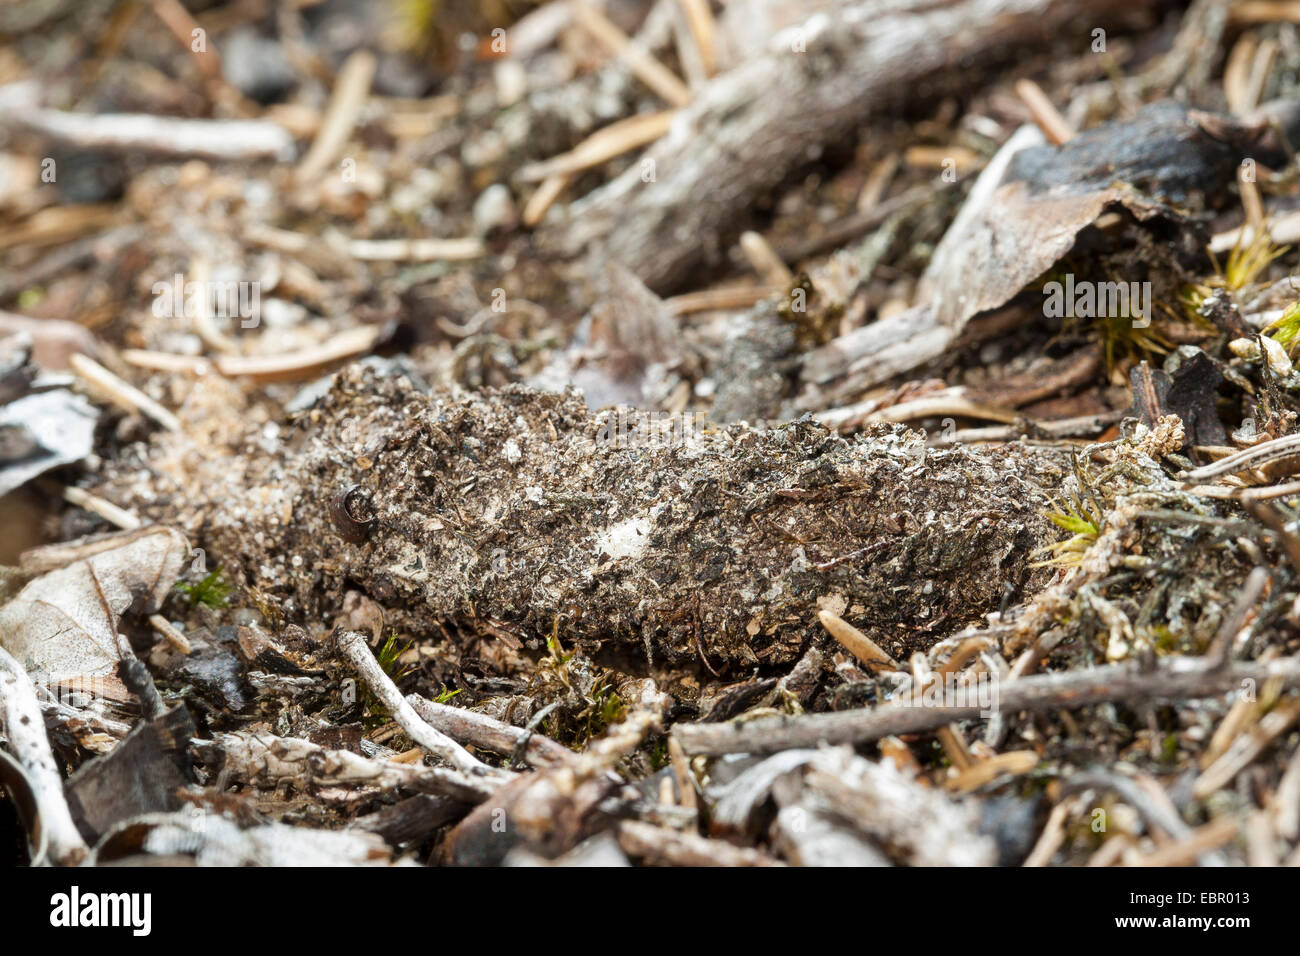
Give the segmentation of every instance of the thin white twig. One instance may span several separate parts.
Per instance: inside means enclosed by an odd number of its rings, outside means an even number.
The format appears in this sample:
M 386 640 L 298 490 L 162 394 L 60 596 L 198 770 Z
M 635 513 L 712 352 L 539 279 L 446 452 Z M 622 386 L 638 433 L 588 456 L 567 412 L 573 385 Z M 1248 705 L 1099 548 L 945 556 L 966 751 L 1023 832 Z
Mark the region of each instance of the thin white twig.
M 73 821 L 64 795 L 63 782 L 46 734 L 44 722 L 33 685 L 24 668 L 4 648 L 0 649 L 0 720 L 12 751 L 27 774 L 32 785 L 42 828 L 47 836 L 50 858 L 58 865 L 77 865 L 88 855 L 88 849 Z
M 423 721 L 378 663 L 361 633 L 353 631 L 339 630 L 337 637 L 337 647 L 346 660 L 352 665 L 366 685 L 415 743 L 464 772 L 478 776 L 499 779 L 502 783 L 514 775 L 495 769 L 481 762 L 449 737 Z
M 93 513 L 122 529 L 128 531 L 138 530 L 143 523 L 135 514 L 83 489 L 73 486 L 63 486 L 61 494 L 68 503 Z
M 518 753 L 535 766 L 571 765 L 579 759 L 576 754 L 547 737 L 507 724 L 488 715 L 428 700 L 415 694 L 409 694 L 406 698 L 416 712 L 426 723 L 455 740 L 508 755 Z
M 1265 466 L 1279 460 L 1300 456 L 1300 434 L 1293 434 L 1265 441 L 1235 453 L 1210 464 L 1189 471 L 1181 476 L 1186 483 L 1199 483 L 1219 477 Z
M 0 92 L 0 126 L 24 128 L 48 140 L 88 150 L 175 156 L 192 156 L 216 160 L 286 159 L 294 154 L 293 138 L 285 128 L 269 120 L 192 119 L 144 114 L 99 114 L 70 112 L 40 107 L 40 90 L 26 83 L 9 85 Z

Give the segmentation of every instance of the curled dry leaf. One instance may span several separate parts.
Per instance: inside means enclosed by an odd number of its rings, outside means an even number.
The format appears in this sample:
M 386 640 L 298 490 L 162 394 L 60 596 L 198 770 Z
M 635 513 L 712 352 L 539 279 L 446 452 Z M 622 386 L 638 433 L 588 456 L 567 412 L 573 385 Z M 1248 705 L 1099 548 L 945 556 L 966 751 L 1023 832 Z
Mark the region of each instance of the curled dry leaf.
M 98 413 L 86 399 L 65 388 L 26 396 L 0 408 L 0 494 L 5 494 L 41 474 L 54 468 L 81 460 L 91 452 Z
M 27 671 L 49 681 L 80 675 L 98 676 L 110 672 L 118 662 L 117 625 L 123 613 L 151 613 L 157 610 L 178 577 L 189 551 L 188 541 L 179 531 L 164 527 L 154 527 L 121 536 L 121 544 L 34 579 L 17 596 L 0 610 L 0 644 L 17 658 Z
M 937 248 L 922 282 L 920 298 L 935 305 L 940 323 L 958 332 L 972 316 L 1003 306 L 1072 250 L 1081 234 L 1106 212 L 1122 210 L 1143 224 L 1159 219 L 1179 221 L 1223 195 L 1233 182 L 1237 165 L 1248 156 L 1265 163 L 1285 161 L 1266 124 L 1245 124 L 1230 118 L 1193 110 L 1171 100 L 1144 107 L 1132 121 L 1105 123 L 1059 146 L 1041 145 L 1042 137 L 1030 129 L 1013 136 L 981 175 L 963 209 Z
M 21 325 L 12 335 L 7 333 L 11 316 L 0 314 L 0 376 L 0 495 L 6 494 L 33 478 L 53 468 L 79 461 L 91 452 L 98 413 L 86 399 L 64 388 L 50 388 L 51 381 L 43 376 L 32 356 L 39 358 L 42 339 Z

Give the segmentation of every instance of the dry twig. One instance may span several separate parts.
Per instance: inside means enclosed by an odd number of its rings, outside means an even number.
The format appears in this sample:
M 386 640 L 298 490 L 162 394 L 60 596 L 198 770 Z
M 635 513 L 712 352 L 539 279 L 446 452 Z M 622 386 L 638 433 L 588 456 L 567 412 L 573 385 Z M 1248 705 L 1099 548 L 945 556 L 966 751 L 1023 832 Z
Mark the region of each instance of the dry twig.
M 484 764 L 453 740 L 421 719 L 418 714 L 379 665 L 361 633 L 339 629 L 336 633 L 336 641 L 339 652 L 355 669 L 366 685 L 412 740 L 433 754 L 442 758 L 462 772 L 500 784 L 510 779 L 511 775 Z
M 999 690 L 998 711 L 1073 709 L 1105 701 L 1168 700 L 1215 696 L 1275 678 L 1284 686 L 1300 686 L 1300 658 L 1286 658 L 1265 664 L 1243 663 L 1222 667 L 1198 658 L 1170 658 L 1154 671 L 1142 671 L 1130 665 L 1111 665 L 1023 678 L 1003 685 Z M 744 723 L 678 725 L 673 731 L 688 754 L 716 756 L 729 753 L 770 753 L 795 747 L 813 747 L 823 744 L 865 743 L 886 736 L 934 730 L 951 722 L 982 717 L 982 708 L 976 704 L 968 706 L 917 707 L 901 706 L 756 720 Z

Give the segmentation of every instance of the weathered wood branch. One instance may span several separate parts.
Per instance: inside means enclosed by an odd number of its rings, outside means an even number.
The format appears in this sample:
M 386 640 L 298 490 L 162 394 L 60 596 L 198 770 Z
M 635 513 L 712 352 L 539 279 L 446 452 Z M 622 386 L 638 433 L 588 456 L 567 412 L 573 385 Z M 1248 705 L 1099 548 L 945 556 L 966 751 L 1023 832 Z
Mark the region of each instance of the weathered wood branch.
M 1001 684 L 994 710 L 998 713 L 1070 709 L 1108 701 L 1171 700 L 1211 697 L 1276 679 L 1288 687 L 1300 685 L 1300 658 L 1291 657 L 1267 663 L 1244 663 L 1219 667 L 1212 659 L 1172 658 L 1153 671 L 1144 671 L 1129 665 L 1104 666 L 1023 678 Z M 978 704 L 967 706 L 894 706 L 727 724 L 681 724 L 672 731 L 687 754 L 715 756 L 730 753 L 769 753 L 796 747 L 814 747 L 824 744 L 866 743 L 887 736 L 933 730 L 952 722 L 980 718 L 985 710 Z
M 721 840 L 708 839 L 694 834 L 632 820 L 618 823 L 617 834 L 620 846 L 629 855 L 662 865 L 690 866 L 757 867 L 781 866 L 780 861 L 761 851 L 745 847 L 739 847 Z
M 195 740 L 191 746 L 203 759 L 218 766 L 229 782 L 271 788 L 287 780 L 299 786 L 368 786 L 383 790 L 398 789 L 450 797 L 462 802 L 475 804 L 487 798 L 495 789 L 491 782 L 443 768 L 420 766 L 371 759 L 345 750 L 331 750 L 299 738 L 281 737 L 265 733 L 235 732 L 220 734 L 211 741 Z
M 743 210 L 811 158 L 818 148 L 842 139 L 874 114 L 937 89 L 946 71 L 969 70 L 971 60 L 1029 45 L 1043 45 L 1073 22 L 1080 22 L 1080 38 L 1118 12 L 1151 5 L 1150 0 L 944 0 L 856 0 L 844 2 L 773 38 L 767 52 L 712 80 L 674 122 L 669 134 L 647 153 L 645 160 L 570 208 L 570 222 L 556 226 L 549 240 L 571 254 L 596 246 L 633 268 L 652 288 L 662 292 L 681 282 L 693 268 L 723 262 L 732 237 L 743 227 Z M 642 178 L 646 168 L 654 168 L 653 180 Z
M 570 765 L 578 759 L 575 753 L 543 735 L 504 723 L 488 715 L 435 702 L 415 694 L 405 697 L 418 715 L 431 726 L 460 743 L 495 751 L 505 756 L 519 754 L 535 766 Z

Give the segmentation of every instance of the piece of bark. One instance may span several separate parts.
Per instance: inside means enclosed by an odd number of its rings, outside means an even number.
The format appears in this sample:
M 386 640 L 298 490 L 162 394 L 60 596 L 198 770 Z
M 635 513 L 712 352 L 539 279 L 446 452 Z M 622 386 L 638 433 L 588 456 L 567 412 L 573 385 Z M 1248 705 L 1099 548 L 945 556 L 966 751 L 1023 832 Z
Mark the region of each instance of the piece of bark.
M 818 751 L 810 760 L 802 784 L 840 819 L 848 821 L 909 864 L 923 866 L 989 866 L 995 859 L 993 840 L 978 833 L 978 814 L 973 803 L 952 798 L 937 790 L 921 786 L 887 760 L 876 763 L 856 755 L 849 747 Z
M 82 396 L 64 388 L 50 391 L 37 392 L 0 406 L 0 495 L 5 495 L 34 478 L 55 468 L 82 460 L 91 453 L 94 445 L 94 432 L 99 419 L 99 411 Z
M 197 461 L 182 495 L 159 472 L 147 488 L 134 467 L 103 493 L 147 513 L 188 524 L 233 580 L 254 586 L 296 618 L 327 620 L 342 606 L 345 590 L 359 589 L 392 612 L 388 624 L 428 633 L 441 621 L 486 634 L 484 613 L 539 648 L 555 628 L 564 647 L 629 653 L 655 664 L 696 666 L 701 655 L 718 671 L 794 662 L 821 633 L 815 602 L 826 595 L 842 597 L 849 621 L 899 657 L 983 616 L 1013 591 L 1044 582 L 1048 572 L 1029 568 L 1029 552 L 1058 536 L 1042 513 L 1065 470 L 1064 458 L 1014 445 L 925 451 L 924 438 L 899 426 L 877 426 L 865 437 L 845 441 L 809 420 L 758 432 L 745 426 L 666 432 L 661 418 L 619 410 L 589 416 L 580 397 L 511 388 L 462 401 L 417 392 L 407 382 L 354 367 L 340 374 L 332 391 L 295 420 L 292 456 L 254 454 L 232 466 L 227 450 L 213 448 L 211 461 Z M 347 517 L 329 503 L 347 499 Z
M 883 383 L 895 375 L 904 373 L 942 355 L 954 338 L 951 330 L 938 321 L 936 310 L 926 303 L 849 332 L 808 353 L 803 359 L 801 375 L 804 382 L 821 386 L 841 378 L 851 378 L 854 390 L 861 391 Z
M 1170 386 L 1164 400 L 1165 412 L 1178 415 L 1183 423 L 1187 438 L 1186 447 L 1201 446 L 1222 446 L 1228 444 L 1227 432 L 1216 408 L 1217 391 L 1224 378 L 1217 363 L 1202 350 L 1186 345 L 1176 353 L 1177 364 L 1170 375 Z
M 93 843 L 120 821 L 146 813 L 176 811 L 182 804 L 177 792 L 190 781 L 187 745 L 195 733 L 195 726 L 185 705 L 178 705 L 158 718 L 139 723 L 112 752 L 83 764 L 65 785 L 70 810 L 80 830 Z
M 772 843 L 790 865 L 804 867 L 862 868 L 890 866 L 889 858 L 866 837 L 850 825 L 811 801 L 800 800 L 781 807 L 772 826 Z
M 1228 437 L 1216 407 L 1217 391 L 1224 378 L 1216 363 L 1200 349 L 1185 345 L 1179 352 L 1172 376 L 1161 369 L 1151 369 L 1145 360 L 1130 370 L 1130 381 L 1133 397 L 1133 414 L 1144 424 L 1151 428 L 1163 415 L 1176 414 L 1183 424 L 1186 439 L 1180 451 L 1195 454 L 1192 450 L 1199 446 L 1222 446 L 1228 444 Z
M 379 835 L 391 846 L 396 847 L 405 844 L 413 844 L 422 841 L 443 826 L 461 818 L 469 811 L 471 805 L 450 797 L 427 794 L 416 794 L 355 821 L 353 826 Z
M 715 835 L 737 836 L 749 839 L 758 837 L 770 818 L 767 812 L 774 787 L 781 778 L 800 774 L 816 751 L 809 749 L 790 749 L 755 762 L 737 772 L 733 767 L 744 766 L 720 764 L 713 770 L 705 795 L 710 807 L 710 830 Z M 731 780 L 724 777 L 727 773 L 735 774 Z
M 605 774 L 583 778 L 566 768 L 533 772 L 521 775 L 496 791 L 489 800 L 478 805 L 448 835 L 443 852 L 448 864 L 460 866 L 489 866 L 501 864 L 512 851 L 526 850 L 552 860 L 612 824 L 611 810 L 626 811 L 616 798 L 621 788 L 618 778 Z
M 710 82 L 674 122 L 671 131 L 628 171 L 570 208 L 570 222 L 555 228 L 547 241 L 572 254 L 595 245 L 636 271 L 651 288 L 663 292 L 682 282 L 694 269 L 724 262 L 732 237 L 745 227 L 746 209 L 810 159 L 818 148 L 847 136 L 872 116 L 906 98 L 935 91 L 954 63 L 969 71 L 981 57 L 1043 42 L 1080 17 L 1089 27 L 1104 26 L 1118 11 L 1150 6 L 1149 0 L 1068 2 L 1061 0 L 857 0 L 841 3 L 772 38 L 764 55 L 752 57 Z M 646 168 L 654 168 L 654 181 L 642 180 Z
M 1130 370 L 1130 386 L 1133 397 L 1133 411 L 1140 422 L 1150 428 L 1162 417 L 1166 414 L 1167 408 L 1166 402 L 1170 384 L 1168 376 L 1161 370 L 1153 370 L 1147 361 L 1143 360 Z
M 779 861 L 762 851 L 671 829 L 629 819 L 618 824 L 618 840 L 625 853 L 646 863 L 679 866 L 767 867 L 780 865 Z
M 147 862 L 149 857 L 166 858 L 167 865 L 179 865 L 193 857 L 193 865 L 229 867 L 256 866 L 301 867 L 389 865 L 392 852 L 379 835 L 360 829 L 324 830 L 271 822 L 245 828 L 220 813 L 195 807 L 172 814 L 150 814 L 126 821 L 109 833 L 95 849 L 94 864 L 114 863 L 139 865 Z
M 227 643 L 218 639 L 203 642 L 175 661 L 175 676 L 192 685 L 209 703 L 234 713 L 243 712 L 255 696 L 249 685 L 244 663 Z
M 916 865 L 987 865 L 993 861 L 993 842 L 977 833 L 978 818 L 973 804 L 922 785 L 888 759 L 874 763 L 854 754 L 848 746 L 834 749 L 788 749 L 755 763 L 726 784 L 711 789 L 713 831 L 753 835 L 772 818 L 768 809 L 773 802 L 780 808 L 773 826 L 776 844 L 789 862 L 799 865 L 889 865 L 894 861 Z

